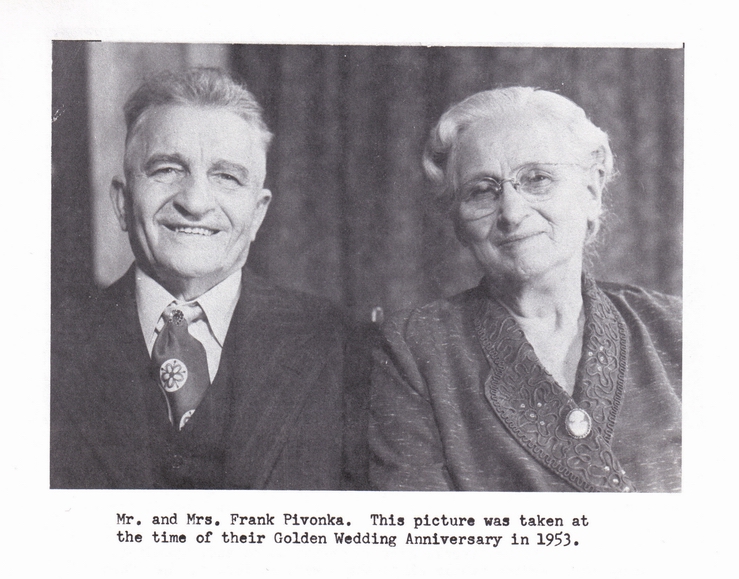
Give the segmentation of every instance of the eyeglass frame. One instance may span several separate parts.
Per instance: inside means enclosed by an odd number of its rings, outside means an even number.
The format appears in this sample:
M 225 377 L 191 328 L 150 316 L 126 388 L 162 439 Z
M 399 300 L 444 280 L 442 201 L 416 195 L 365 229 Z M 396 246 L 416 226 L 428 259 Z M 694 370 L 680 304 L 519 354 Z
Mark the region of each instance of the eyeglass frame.
M 587 171 L 598 163 L 595 163 L 587 167 L 579 163 L 571 162 L 534 162 L 524 164 L 515 169 L 513 177 L 505 179 L 499 180 L 494 177 L 486 177 L 478 178 L 465 182 L 459 189 L 460 191 L 474 183 L 479 183 L 484 182 L 496 184 L 498 189 L 494 193 L 495 197 L 495 201 L 503 194 L 505 183 L 510 183 L 516 192 L 520 194 L 527 202 L 532 203 L 542 202 L 551 198 L 551 194 L 545 197 L 532 198 L 525 192 L 519 191 L 522 184 L 519 180 L 520 175 L 525 169 L 546 166 L 575 166 Z M 465 220 L 473 220 L 483 218 L 489 216 L 497 211 L 497 207 L 490 207 L 490 210 L 483 215 L 473 217 Z M 457 203 L 459 209 L 465 203 L 470 201 L 462 196 Z M 551 182 L 548 189 L 554 184 Z

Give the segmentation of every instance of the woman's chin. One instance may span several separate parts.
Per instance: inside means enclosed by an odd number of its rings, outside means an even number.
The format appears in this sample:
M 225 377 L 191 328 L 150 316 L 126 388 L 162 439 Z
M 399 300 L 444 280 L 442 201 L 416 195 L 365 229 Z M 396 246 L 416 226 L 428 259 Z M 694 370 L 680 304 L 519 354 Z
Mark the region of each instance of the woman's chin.
M 565 272 L 576 269 L 578 280 L 582 268 L 572 264 L 568 264 L 567 260 L 550 260 L 547 255 L 536 254 L 528 256 L 517 256 L 516 258 L 502 259 L 493 263 L 480 262 L 488 278 L 495 280 L 504 280 L 515 285 L 531 283 L 546 280 L 551 280 L 555 282 L 563 282 L 569 277 Z

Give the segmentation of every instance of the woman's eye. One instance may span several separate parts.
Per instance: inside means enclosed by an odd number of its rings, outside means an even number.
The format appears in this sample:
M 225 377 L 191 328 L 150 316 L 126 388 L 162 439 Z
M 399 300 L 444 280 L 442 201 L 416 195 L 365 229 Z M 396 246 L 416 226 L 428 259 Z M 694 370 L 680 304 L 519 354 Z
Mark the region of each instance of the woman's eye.
M 496 182 L 488 181 L 482 181 L 471 186 L 467 193 L 467 197 L 472 200 L 477 199 L 486 198 L 497 195 L 499 191 L 499 187 Z
M 537 190 L 543 189 L 549 186 L 553 180 L 549 174 L 539 171 L 528 171 L 521 178 L 521 184 L 525 187 Z

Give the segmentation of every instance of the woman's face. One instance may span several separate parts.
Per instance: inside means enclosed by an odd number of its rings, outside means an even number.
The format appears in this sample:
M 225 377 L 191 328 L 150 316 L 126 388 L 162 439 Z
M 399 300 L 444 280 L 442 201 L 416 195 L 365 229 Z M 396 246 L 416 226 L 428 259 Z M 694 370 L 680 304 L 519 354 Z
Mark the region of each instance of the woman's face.
M 567 132 L 536 116 L 519 114 L 502 120 L 477 122 L 462 134 L 455 153 L 456 179 L 462 198 L 457 206 L 460 238 L 471 250 L 488 275 L 522 281 L 531 280 L 539 276 L 576 271 L 581 272 L 584 247 L 589 221 L 595 222 L 600 212 L 602 186 L 598 167 L 587 167 L 587 161 L 577 157 L 562 136 Z M 498 183 L 515 177 L 528 184 L 528 192 L 517 190 L 509 180 L 493 196 L 488 179 L 495 179 Z

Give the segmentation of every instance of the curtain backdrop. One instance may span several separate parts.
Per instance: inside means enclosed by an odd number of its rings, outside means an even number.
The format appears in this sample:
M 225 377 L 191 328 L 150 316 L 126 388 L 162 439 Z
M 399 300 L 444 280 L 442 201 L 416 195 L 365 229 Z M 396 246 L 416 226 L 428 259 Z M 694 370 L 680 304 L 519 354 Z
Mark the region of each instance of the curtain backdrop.
M 476 284 L 480 274 L 470 254 L 456 241 L 450 223 L 432 210 L 419 161 L 428 131 L 448 106 L 475 92 L 499 86 L 530 85 L 556 91 L 576 101 L 610 137 L 620 175 L 608 191 L 609 215 L 592 269 L 599 279 L 632 283 L 676 294 L 682 293 L 682 253 L 683 51 L 675 49 L 241 45 L 231 46 L 183 45 L 95 44 L 82 51 L 86 69 L 76 71 L 89 88 L 86 102 L 77 107 L 78 123 L 91 127 L 87 137 L 78 134 L 79 147 L 88 147 L 91 164 L 90 205 L 101 208 L 86 215 L 92 222 L 81 235 L 92 235 L 93 260 L 80 261 L 78 275 L 105 284 L 121 273 L 131 258 L 124 238 L 118 231 L 106 237 L 113 225 L 106 190 L 123 149 L 121 103 L 145 73 L 158 68 L 207 64 L 224 65 L 243 78 L 265 109 L 267 120 L 276 137 L 269 155 L 267 184 L 275 197 L 248 261 L 252 267 L 279 284 L 328 297 L 367 319 L 373 306 L 392 311 L 448 295 Z M 58 205 L 85 201 L 55 187 L 55 227 L 66 227 Z M 89 172 L 84 159 L 64 160 L 55 154 L 55 172 Z M 70 47 L 55 46 L 55 70 L 73 70 Z M 54 263 L 69 259 L 68 231 L 54 238 Z M 56 107 L 65 99 L 54 76 Z M 54 133 L 55 147 L 63 147 L 63 133 Z
M 364 311 L 375 304 L 393 310 L 456 292 L 476 284 L 480 275 L 470 254 L 456 241 L 449 222 L 432 211 L 419 162 L 427 133 L 448 106 L 479 90 L 508 85 L 530 85 L 557 91 L 581 105 L 595 123 L 610 135 L 620 175 L 608 191 L 610 214 L 593 268 L 599 278 L 633 283 L 673 293 L 681 293 L 682 217 L 683 54 L 681 50 L 545 48 L 455 48 L 344 46 L 235 46 L 231 66 L 245 79 L 264 107 L 276 137 L 269 161 L 269 185 L 275 193 L 274 203 L 252 255 L 252 264 L 278 282 L 322 294 Z

